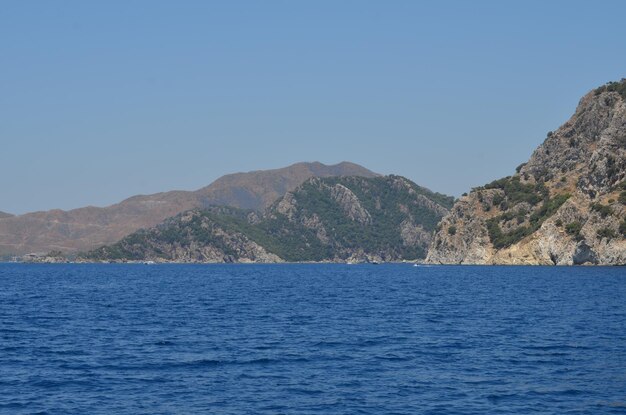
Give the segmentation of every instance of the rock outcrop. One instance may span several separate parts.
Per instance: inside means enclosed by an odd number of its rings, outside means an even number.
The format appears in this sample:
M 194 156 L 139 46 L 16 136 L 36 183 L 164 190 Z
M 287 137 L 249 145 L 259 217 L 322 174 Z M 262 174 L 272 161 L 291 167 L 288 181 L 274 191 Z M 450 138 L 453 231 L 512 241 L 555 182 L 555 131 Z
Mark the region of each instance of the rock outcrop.
M 398 176 L 368 178 L 354 177 L 311 178 L 293 191 L 288 192 L 261 215 L 251 211 L 221 207 L 213 207 L 203 210 L 193 210 L 169 219 L 159 226 L 137 232 L 112 245 L 102 247 L 84 255 L 85 260 L 124 261 L 224 262 L 337 261 L 387 261 L 424 258 L 436 226 L 453 202 L 453 198 L 432 192 Z
M 543 144 L 535 150 L 528 162 L 518 167 L 516 174 L 481 187 L 460 198 L 443 220 L 429 250 L 426 262 L 450 264 L 521 264 L 566 265 L 596 264 L 601 265 L 625 265 L 626 259 L 626 79 L 596 89 L 583 97 L 571 119 L 554 132 L 550 132 Z

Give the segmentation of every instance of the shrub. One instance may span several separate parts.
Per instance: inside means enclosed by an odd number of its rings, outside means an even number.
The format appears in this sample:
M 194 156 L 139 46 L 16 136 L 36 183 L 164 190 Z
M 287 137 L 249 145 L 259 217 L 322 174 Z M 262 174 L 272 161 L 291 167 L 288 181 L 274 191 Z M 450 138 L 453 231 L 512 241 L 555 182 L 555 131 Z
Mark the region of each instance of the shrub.
M 447 228 L 449 229 L 447 230 L 449 235 L 455 235 L 457 230 L 456 226 L 453 225 Z
M 497 206 L 498 205 L 504 201 L 505 196 L 501 195 L 502 194 L 498 194 L 493 196 L 492 202 L 493 206 Z
M 565 229 L 568 234 L 572 235 L 575 239 L 579 240 L 581 238 L 581 234 L 580 233 L 582 229 L 582 225 L 580 222 L 576 221 L 570 223 L 566 225 Z
M 626 100 L 626 78 L 622 78 L 619 82 L 609 82 L 605 85 L 596 89 L 595 92 L 595 96 L 599 95 L 604 92 L 615 92 L 619 93 L 622 98 Z
M 598 212 L 602 218 L 605 218 L 613 213 L 613 209 L 609 206 L 607 205 L 603 205 L 600 203 L 592 203 L 590 206 L 592 211 Z
M 626 219 L 620 223 L 619 227 L 619 231 L 625 239 L 626 237 Z
M 617 236 L 614 230 L 613 230 L 609 228 L 602 228 L 597 231 L 597 235 L 599 239 L 605 238 L 610 239 L 614 238 Z

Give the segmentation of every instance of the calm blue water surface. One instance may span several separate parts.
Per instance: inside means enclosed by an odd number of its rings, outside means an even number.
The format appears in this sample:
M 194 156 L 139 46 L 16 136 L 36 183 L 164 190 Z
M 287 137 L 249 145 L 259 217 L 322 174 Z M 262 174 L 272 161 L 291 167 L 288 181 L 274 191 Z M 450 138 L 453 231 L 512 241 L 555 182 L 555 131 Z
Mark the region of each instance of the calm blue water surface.
M 0 413 L 165 414 L 175 413 L 260 414 L 549 414 L 626 413 L 626 268 L 508 267 L 418 267 L 399 265 L 46 265 L 0 264 Z

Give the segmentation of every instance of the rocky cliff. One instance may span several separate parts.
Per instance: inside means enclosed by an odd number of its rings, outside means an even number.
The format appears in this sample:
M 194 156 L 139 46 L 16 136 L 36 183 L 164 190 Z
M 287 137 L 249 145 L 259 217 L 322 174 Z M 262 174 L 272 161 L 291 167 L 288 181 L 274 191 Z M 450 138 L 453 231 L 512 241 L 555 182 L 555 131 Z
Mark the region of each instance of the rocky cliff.
M 169 219 L 157 227 L 136 232 L 115 244 L 97 249 L 83 256 L 86 260 L 142 260 L 188 262 L 269 262 L 292 261 L 384 261 L 423 258 L 437 224 L 452 205 L 453 198 L 432 192 L 398 175 L 372 178 L 352 177 L 311 178 L 294 190 L 287 193 L 261 214 L 240 209 L 212 207 L 204 210 L 193 210 Z
M 582 98 L 573 116 L 556 131 L 548 133 L 546 140 L 534 152 L 528 162 L 518 167 L 516 174 L 475 189 L 457 201 L 448 215 L 444 217 L 429 250 L 427 263 L 576 265 L 581 264 L 626 265 L 626 80 L 608 84 L 590 92 Z
M 57 250 L 67 253 L 90 249 L 105 244 L 110 244 L 139 229 L 157 225 L 165 219 L 187 210 L 214 205 L 224 205 L 247 209 L 263 210 L 278 198 L 312 177 L 347 176 L 356 176 L 373 177 L 377 175 L 362 166 L 347 162 L 329 166 L 318 162 L 311 163 L 298 163 L 285 168 L 227 175 L 220 178 L 208 186 L 196 191 L 173 191 L 148 195 L 134 196 L 114 205 L 102 208 L 98 207 L 86 207 L 68 211 L 56 210 L 37 212 L 16 216 L 0 216 L 0 255 L 23 254 L 33 252 L 46 252 Z

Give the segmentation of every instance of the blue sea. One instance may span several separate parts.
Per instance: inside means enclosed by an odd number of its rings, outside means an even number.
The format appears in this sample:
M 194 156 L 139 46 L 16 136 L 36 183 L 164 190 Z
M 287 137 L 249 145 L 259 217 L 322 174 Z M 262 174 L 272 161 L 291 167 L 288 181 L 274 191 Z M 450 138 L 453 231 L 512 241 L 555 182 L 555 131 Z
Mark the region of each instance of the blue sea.
M 453 414 L 626 414 L 626 269 L 597 267 L 507 267 L 376 265 L 69 265 L 1 264 L 0 269 L 0 413 L 15 414 Z

